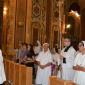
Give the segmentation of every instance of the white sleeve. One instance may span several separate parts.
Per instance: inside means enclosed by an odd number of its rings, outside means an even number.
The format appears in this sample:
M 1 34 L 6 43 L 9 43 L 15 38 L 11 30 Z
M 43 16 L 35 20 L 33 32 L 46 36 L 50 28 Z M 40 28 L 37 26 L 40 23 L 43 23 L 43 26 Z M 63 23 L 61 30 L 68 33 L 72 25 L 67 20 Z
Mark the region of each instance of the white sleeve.
M 61 63 L 60 55 L 58 55 L 58 62 L 57 60 L 59 66 Z
M 53 60 L 51 53 L 49 54 L 49 58 L 48 62 L 51 62 L 52 64 Z
M 76 66 L 78 62 L 79 58 L 79 56 L 77 55 L 74 61 L 74 65 L 72 66 Z
M 41 46 L 41 43 L 37 40 L 38 45 Z
M 80 62 L 82 63 L 81 66 L 85 68 L 85 56 L 84 56 L 82 61 Z
M 73 49 L 69 49 L 69 51 L 68 52 L 64 52 L 66 53 L 66 57 L 68 58 L 71 57 L 75 57 L 76 55 L 76 51 Z
M 3 60 L 2 51 L 0 49 L 0 63 L 4 61 Z
M 40 52 L 36 59 L 36 61 L 40 61 L 42 56 L 41 57 L 41 52 Z
M 65 52 L 65 57 L 67 61 L 73 63 L 76 56 L 76 51 L 73 49 L 69 49 L 69 51 L 67 52 Z

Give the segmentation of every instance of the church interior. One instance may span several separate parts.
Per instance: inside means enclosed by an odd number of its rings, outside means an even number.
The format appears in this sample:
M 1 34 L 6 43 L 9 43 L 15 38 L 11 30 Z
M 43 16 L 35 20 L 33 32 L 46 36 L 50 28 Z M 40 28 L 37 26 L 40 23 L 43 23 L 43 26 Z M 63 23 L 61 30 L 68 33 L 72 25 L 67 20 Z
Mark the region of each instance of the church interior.
M 20 41 L 21 42 L 31 43 L 33 44 L 38 40 L 42 43 L 46 41 L 50 44 L 51 48 L 52 47 L 56 44 L 60 45 L 60 35 L 63 39 L 64 35 L 71 35 L 74 39 L 78 40 L 82 40 L 85 39 L 84 34 L 84 10 L 83 12 L 84 8 L 84 4 L 83 6 L 84 1 L 82 0 L 78 1 L 80 0 L 23 0 L 25 1 L 21 0 L 1 0 L 0 3 L 0 21 L 1 19 L 0 27 L 1 31 L 0 32 L 1 37 L 0 42 L 0 46 L 3 50 L 4 51 L 8 53 L 10 52 L 10 50 L 16 49 L 18 46 Z M 74 14 L 77 14 L 75 13 L 76 11 L 79 15 L 79 16 Z M 72 11 L 73 9 L 74 13 L 72 13 Z M 82 25 L 81 23 L 82 21 Z M 70 28 L 69 26 L 70 24 Z
M 20 65 L 12 61 L 16 55 L 16 49 L 20 48 L 19 47 L 19 44 L 23 42 L 24 43 L 35 45 L 36 41 L 39 40 L 42 46 L 45 42 L 49 43 L 50 48 L 52 48 L 55 46 L 57 46 L 60 50 L 63 46 L 63 41 L 65 36 L 71 37 L 71 38 L 74 42 L 75 49 L 77 43 L 82 40 L 85 40 L 85 0 L 0 0 L 0 47 L 2 51 L 4 59 L 4 62 L 7 79 L 11 81 L 8 81 L 14 83 L 12 84 L 6 84 L 9 85 L 32 85 L 33 79 L 32 72 L 32 68 L 24 66 L 25 65 Z M 50 85 L 57 85 L 55 82 L 57 81 L 61 84 L 57 84 L 60 85 L 74 85 L 73 83 L 69 83 L 70 81 L 57 80 L 55 77 L 50 77 Z

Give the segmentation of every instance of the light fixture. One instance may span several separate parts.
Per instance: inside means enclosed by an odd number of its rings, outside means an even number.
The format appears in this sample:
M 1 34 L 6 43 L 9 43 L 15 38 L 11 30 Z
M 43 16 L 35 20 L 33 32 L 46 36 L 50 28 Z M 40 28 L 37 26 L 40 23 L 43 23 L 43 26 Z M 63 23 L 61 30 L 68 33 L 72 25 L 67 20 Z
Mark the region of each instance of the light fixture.
M 3 11 L 3 15 L 6 15 L 7 13 L 8 8 L 5 6 L 4 5 Z
M 3 11 L 3 14 L 6 15 L 8 13 L 5 11 Z
M 66 28 L 68 29 L 71 28 L 71 24 L 67 24 Z
M 5 11 L 7 11 L 7 7 L 5 5 L 4 10 Z

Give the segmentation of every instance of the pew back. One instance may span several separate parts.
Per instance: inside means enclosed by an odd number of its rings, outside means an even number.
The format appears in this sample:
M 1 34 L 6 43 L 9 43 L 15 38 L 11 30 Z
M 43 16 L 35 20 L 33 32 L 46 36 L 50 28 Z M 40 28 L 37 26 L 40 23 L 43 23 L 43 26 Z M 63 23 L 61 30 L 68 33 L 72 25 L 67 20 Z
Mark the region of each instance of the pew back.
M 5 70 L 6 74 L 7 81 L 11 81 L 10 82 L 14 84 L 12 85 L 32 85 L 32 68 L 31 67 L 27 67 L 25 66 L 14 62 L 6 59 L 4 59 Z
M 50 85 L 77 85 L 75 84 L 71 81 L 62 80 L 57 78 L 56 76 L 51 76 L 50 79 L 50 83 L 49 81 Z

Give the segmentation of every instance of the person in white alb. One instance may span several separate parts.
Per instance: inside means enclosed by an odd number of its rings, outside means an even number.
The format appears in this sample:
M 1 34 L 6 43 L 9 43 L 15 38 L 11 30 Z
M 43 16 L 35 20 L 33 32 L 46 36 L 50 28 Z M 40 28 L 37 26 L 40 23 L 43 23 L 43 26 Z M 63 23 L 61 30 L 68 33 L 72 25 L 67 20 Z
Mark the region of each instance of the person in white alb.
M 85 41 L 81 41 L 78 46 L 79 47 L 79 51 L 75 59 L 74 63 L 74 67 L 73 68 L 75 71 L 74 82 L 78 85 L 85 85 Z
M 49 76 L 51 76 L 51 67 L 52 59 L 51 54 L 49 48 L 49 44 L 48 43 L 44 43 L 43 46 L 43 51 L 40 52 L 36 60 L 38 63 L 38 68 L 36 78 L 36 85 L 50 85 L 48 84 L 49 80 Z
M 34 45 L 34 50 L 35 56 L 38 56 L 39 52 L 40 54 L 41 48 L 41 44 L 37 39 L 37 42 L 35 46 Z
M 63 80 L 73 80 L 74 76 L 74 72 L 73 67 L 75 56 L 76 52 L 71 43 L 71 39 L 69 38 L 65 38 L 64 41 L 64 47 L 61 52 L 60 54 L 62 61 L 61 68 L 62 66 L 61 75 L 61 76 Z
M 6 81 L 6 78 L 4 68 L 3 60 L 2 51 L 0 49 L 0 85 L 3 85 L 4 81 Z
M 60 64 L 60 56 L 58 52 L 58 49 L 54 48 L 53 48 L 51 52 L 52 54 L 53 63 L 52 64 L 52 75 L 58 76 L 57 75 L 58 71 L 58 67 Z

